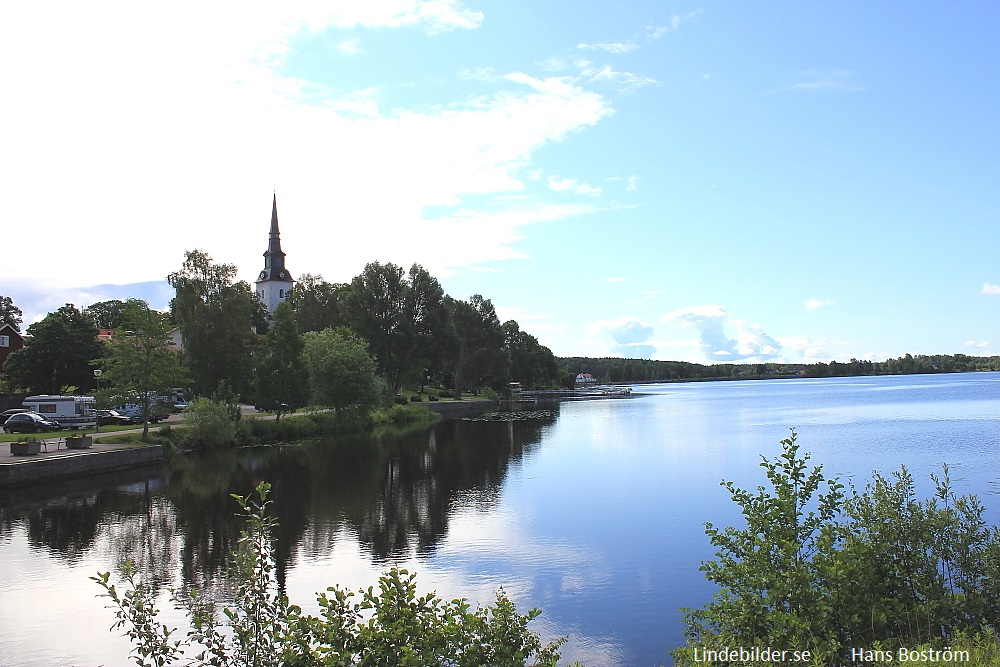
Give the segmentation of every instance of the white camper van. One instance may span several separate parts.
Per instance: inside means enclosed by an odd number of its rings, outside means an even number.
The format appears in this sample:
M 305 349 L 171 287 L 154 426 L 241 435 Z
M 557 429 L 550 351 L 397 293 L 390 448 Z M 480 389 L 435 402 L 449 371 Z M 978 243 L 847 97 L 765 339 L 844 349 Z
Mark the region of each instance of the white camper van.
M 22 403 L 24 407 L 51 420 L 59 422 L 61 426 L 72 429 L 93 427 L 97 425 L 96 401 L 94 397 L 88 396 L 37 395 L 27 397 Z

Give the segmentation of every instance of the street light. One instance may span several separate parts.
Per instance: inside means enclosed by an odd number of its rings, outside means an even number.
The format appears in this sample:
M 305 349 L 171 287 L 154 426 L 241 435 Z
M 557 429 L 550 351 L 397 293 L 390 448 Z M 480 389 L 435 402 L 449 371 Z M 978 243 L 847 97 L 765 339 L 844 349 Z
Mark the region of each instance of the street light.
M 92 372 L 96 381 L 97 385 L 96 390 L 98 394 L 100 390 L 100 378 L 103 372 L 101 369 L 96 369 Z M 96 414 L 95 419 L 95 432 L 99 432 L 99 414 Z M 95 400 L 95 410 L 96 408 L 96 398 Z

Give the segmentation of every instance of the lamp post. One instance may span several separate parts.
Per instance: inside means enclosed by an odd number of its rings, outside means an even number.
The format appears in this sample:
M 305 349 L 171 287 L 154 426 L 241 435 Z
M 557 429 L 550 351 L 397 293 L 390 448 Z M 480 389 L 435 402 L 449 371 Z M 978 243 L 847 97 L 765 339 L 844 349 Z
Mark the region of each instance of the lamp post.
M 96 390 L 98 394 L 100 390 L 100 378 L 103 372 L 101 369 L 95 369 L 93 373 L 97 386 Z M 99 412 L 95 417 L 95 432 L 99 432 Z M 95 413 L 96 411 L 96 398 L 95 400 Z

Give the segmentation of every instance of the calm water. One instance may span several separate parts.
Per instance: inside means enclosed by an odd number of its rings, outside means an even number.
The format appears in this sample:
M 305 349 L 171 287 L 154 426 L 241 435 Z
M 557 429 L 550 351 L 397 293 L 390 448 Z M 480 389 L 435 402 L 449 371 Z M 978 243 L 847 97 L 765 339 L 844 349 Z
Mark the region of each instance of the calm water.
M 661 385 L 642 388 L 645 395 L 629 399 L 569 402 L 554 405 L 552 417 L 504 423 L 458 421 L 379 438 L 339 438 L 317 443 L 225 453 L 211 459 L 189 459 L 171 472 L 139 472 L 0 495 L 0 665 L 126 665 L 129 644 L 108 631 L 113 619 L 88 577 L 127 556 L 163 586 L 198 584 L 226 596 L 224 569 L 239 529 L 228 493 L 248 493 L 262 478 L 274 484 L 280 578 L 293 602 L 315 611 L 314 593 L 334 584 L 354 589 L 371 585 L 393 564 L 417 571 L 420 590 L 487 603 L 501 584 L 523 611 L 535 605 L 545 612 L 532 626 L 548 637 L 569 635 L 562 655 L 593 665 L 669 665 L 668 651 L 682 641 L 679 607 L 702 605 L 712 593 L 697 566 L 712 555 L 702 523 L 735 524 L 740 516 L 718 483 L 727 478 L 747 487 L 762 483 L 759 454 L 775 455 L 790 426 L 797 428 L 803 448 L 827 471 L 863 485 L 873 468 L 888 473 L 904 463 L 915 475 L 922 493 L 931 488 L 927 476 L 949 462 L 956 490 L 980 494 L 994 523 L 999 523 L 996 461 L 1000 435 L 1000 374 L 957 375 Z M 182 619 L 169 610 L 166 619 L 178 625 Z

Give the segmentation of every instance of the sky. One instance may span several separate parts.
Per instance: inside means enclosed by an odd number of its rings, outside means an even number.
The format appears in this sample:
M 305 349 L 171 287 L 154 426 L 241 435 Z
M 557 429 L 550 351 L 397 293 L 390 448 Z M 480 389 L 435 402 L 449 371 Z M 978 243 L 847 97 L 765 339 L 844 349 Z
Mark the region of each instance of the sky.
M 282 245 L 290 271 L 346 283 L 372 261 L 423 265 L 457 299 L 480 293 L 559 356 L 617 356 L 700 362 L 805 362 L 888 358 L 909 354 L 1000 354 L 1000 138 L 999 6 L 994 3 L 884 2 L 611 2 L 591 0 L 369 0 L 206 3 L 11 3 L 0 23 L 0 70 L 4 91 L 0 120 L 0 176 L 4 205 L 4 256 L 0 290 L 25 312 L 25 326 L 62 305 L 136 296 L 162 309 L 172 294 L 164 279 L 196 247 L 251 282 L 263 266 L 273 195 L 277 197 Z

